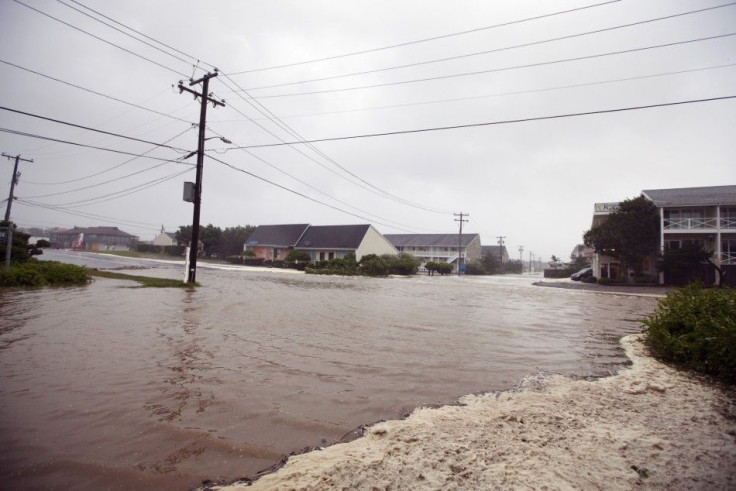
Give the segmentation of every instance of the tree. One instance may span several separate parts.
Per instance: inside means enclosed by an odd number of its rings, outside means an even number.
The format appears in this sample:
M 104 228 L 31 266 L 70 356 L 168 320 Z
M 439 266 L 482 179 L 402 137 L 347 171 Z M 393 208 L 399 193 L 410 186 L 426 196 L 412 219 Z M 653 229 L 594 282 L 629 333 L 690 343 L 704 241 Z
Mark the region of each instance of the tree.
M 30 239 L 30 235 L 22 232 L 14 228 L 11 247 L 11 262 L 26 262 L 33 255 L 42 254 L 42 251 L 34 245 L 29 245 L 28 240 Z M 0 244 L 0 264 L 4 263 L 6 255 L 6 244 Z M 0 221 L 0 227 L 5 227 L 14 226 L 11 222 L 5 221 Z
M 658 270 L 665 273 L 665 281 L 669 284 L 683 286 L 698 278 L 702 278 L 704 269 L 708 267 L 709 261 L 713 253 L 705 250 L 702 243 L 685 243 L 681 248 L 675 249 L 667 249 L 661 254 L 658 263 Z
M 571 254 L 570 258 L 571 260 L 570 264 L 570 268 L 578 271 L 582 269 L 587 268 L 591 266 L 589 259 L 581 255 Z
M 585 232 L 583 237 L 585 245 L 593 248 L 596 253 L 605 254 L 619 259 L 626 267 L 634 270 L 637 275 L 641 273 L 643 260 L 650 255 L 656 252 L 659 246 L 660 232 L 660 218 L 656 205 L 641 195 L 640 197 L 623 201 L 619 204 L 619 208 L 608 216 L 607 220 Z
M 218 248 L 218 257 L 227 257 L 233 255 L 238 255 L 243 252 L 244 246 L 250 236 L 255 229 L 255 227 L 249 225 L 224 228 L 223 232 L 222 230 L 221 242 Z
M 550 260 L 548 264 L 549 264 L 552 269 L 558 269 L 562 264 L 560 259 L 554 255 L 552 255 Z

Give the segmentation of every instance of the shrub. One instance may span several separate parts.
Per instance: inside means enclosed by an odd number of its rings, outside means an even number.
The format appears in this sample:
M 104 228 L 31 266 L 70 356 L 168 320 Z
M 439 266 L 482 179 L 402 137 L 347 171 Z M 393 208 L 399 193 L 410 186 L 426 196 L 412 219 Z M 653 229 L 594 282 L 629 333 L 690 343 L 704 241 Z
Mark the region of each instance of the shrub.
M 736 290 L 728 288 L 718 289 L 703 289 L 700 284 L 696 283 L 676 291 L 668 293 L 666 298 L 659 301 L 659 305 L 653 314 L 642 321 L 647 327 L 646 342 L 654 356 L 664 361 L 672 363 L 717 377 L 732 384 L 736 384 Z
M 235 264 L 243 264 L 244 262 L 244 257 L 240 255 L 230 255 L 232 256 L 228 256 L 224 259 L 230 263 Z
M 160 250 L 160 246 L 158 246 L 151 244 L 142 243 L 138 243 L 136 247 L 137 252 L 148 253 L 158 253 Z
M 361 258 L 359 269 L 360 270 L 360 274 L 368 276 L 387 276 L 390 272 L 389 264 L 382 258 L 372 253 Z
M 85 268 L 78 266 L 51 261 L 37 261 L 33 260 L 22 264 L 13 265 L 8 271 L 0 271 L 0 286 L 7 287 L 34 287 L 52 285 L 77 285 L 86 284 L 89 280 L 89 276 Z
M 477 262 L 470 262 L 466 264 L 465 274 L 472 275 L 483 275 L 487 274 L 487 273 L 483 265 Z
M 388 264 L 390 274 L 401 275 L 413 275 L 417 273 L 420 262 L 416 257 L 408 253 L 402 252 L 401 254 L 395 255 L 386 254 L 381 256 L 384 262 Z
M 163 250 L 164 254 L 176 256 L 180 256 L 184 254 L 186 250 L 186 246 L 178 245 L 173 245 L 169 246 L 164 246 Z
M 582 279 L 581 281 L 585 283 L 595 283 L 599 282 L 598 278 L 597 278 L 594 276 L 590 276 Z
M 303 262 L 310 262 L 310 256 L 306 251 L 294 249 L 290 250 L 285 259 L 287 261 L 292 262 L 296 261 Z
M 598 284 L 604 285 L 608 285 L 614 282 L 613 281 L 611 278 L 600 278 L 597 280 Z

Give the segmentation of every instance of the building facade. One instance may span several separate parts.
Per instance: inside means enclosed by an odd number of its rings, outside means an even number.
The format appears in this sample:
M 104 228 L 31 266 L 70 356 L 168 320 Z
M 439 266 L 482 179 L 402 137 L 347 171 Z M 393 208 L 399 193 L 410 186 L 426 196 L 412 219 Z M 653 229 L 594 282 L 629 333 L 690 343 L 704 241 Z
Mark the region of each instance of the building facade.
M 110 250 L 125 251 L 135 251 L 140 237 L 132 235 L 120 230 L 116 227 L 75 227 L 70 229 L 51 232 L 49 239 L 53 248 L 71 248 L 79 250 L 93 251 L 106 251 Z
M 421 263 L 420 267 L 424 267 L 427 262 L 439 262 L 453 264 L 454 271 L 457 272 L 459 257 L 463 263 L 481 261 L 481 242 L 479 234 L 464 234 L 460 237 L 456 234 L 388 234 L 384 237 L 390 241 L 399 252 L 404 252 L 414 255 Z
M 712 252 L 712 263 L 728 272 L 726 276 L 731 282 L 736 274 L 736 185 L 707 187 L 645 190 L 641 194 L 658 208 L 660 219 L 660 236 L 659 251 L 678 249 L 689 244 L 701 244 L 706 251 Z M 617 279 L 627 275 L 617 258 L 596 253 L 593 259 L 593 270 L 598 277 Z M 619 203 L 596 203 L 592 226 L 595 227 L 604 221 L 608 215 L 617 209 Z M 643 266 L 643 271 L 653 275 L 658 274 L 656 267 L 656 255 L 646 259 Z M 714 274 L 707 278 L 702 278 L 707 284 L 716 282 L 720 279 Z M 663 283 L 666 279 L 659 273 L 659 282 Z

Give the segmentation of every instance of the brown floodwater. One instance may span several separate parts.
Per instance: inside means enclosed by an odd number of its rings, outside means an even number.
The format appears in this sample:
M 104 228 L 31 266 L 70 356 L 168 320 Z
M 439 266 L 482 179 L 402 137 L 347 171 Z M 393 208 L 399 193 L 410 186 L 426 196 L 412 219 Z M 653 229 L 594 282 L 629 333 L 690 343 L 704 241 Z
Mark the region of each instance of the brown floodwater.
M 534 287 L 534 277 L 425 277 L 382 279 L 330 277 L 232 268 L 212 269 L 199 265 L 197 290 L 131 288 L 132 282 L 100 279 L 85 287 L 0 292 L 0 480 L 2 489 L 190 489 L 205 480 L 232 480 L 253 473 L 304 447 L 331 444 L 361 424 L 397 417 L 423 404 L 452 403 L 463 394 L 514 388 L 527 375 L 545 372 L 585 377 L 612 374 L 626 361 L 617 341 L 622 335 L 642 331 L 638 319 L 654 310 L 656 299 Z M 49 258 L 112 268 L 127 262 L 68 252 L 52 252 Z M 150 268 L 133 273 L 175 278 L 183 277 L 183 266 L 138 261 Z

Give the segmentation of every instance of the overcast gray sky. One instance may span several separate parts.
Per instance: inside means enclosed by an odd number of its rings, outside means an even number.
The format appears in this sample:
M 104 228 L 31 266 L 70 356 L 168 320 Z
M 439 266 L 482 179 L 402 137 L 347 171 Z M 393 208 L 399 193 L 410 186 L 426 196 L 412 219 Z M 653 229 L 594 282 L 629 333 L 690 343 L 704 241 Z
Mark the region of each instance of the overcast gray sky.
M 209 88 L 227 107 L 208 108 L 207 155 L 204 169 L 201 223 L 223 227 L 283 223 L 340 224 L 371 223 L 382 233 L 456 233 L 455 211 L 471 215 L 463 231 L 480 233 L 484 245 L 496 244 L 502 234 L 513 258 L 521 246 L 546 259 L 553 254 L 567 258 L 591 222 L 594 203 L 634 198 L 644 189 L 736 184 L 736 99 L 551 119 L 537 118 L 736 96 L 736 6 L 726 1 L 647 0 L 473 1 L 207 1 L 0 0 L 1 151 L 35 161 L 23 164 L 11 218 L 21 226 L 115 226 L 150 241 L 164 225 L 168 232 L 192 222 L 192 204 L 182 201 L 182 182 L 193 181 L 195 157 L 177 161 L 196 148 L 199 103 L 174 88 L 179 81 L 219 68 Z M 0 196 L 7 197 L 13 163 L 5 158 L 0 164 Z M 117 134 L 109 135 L 13 112 L 18 111 Z M 129 155 L 23 135 L 18 132 L 133 154 Z M 287 146 L 282 143 L 354 136 L 360 137 Z M 450 127 L 462 127 L 413 133 L 406 131 Z

